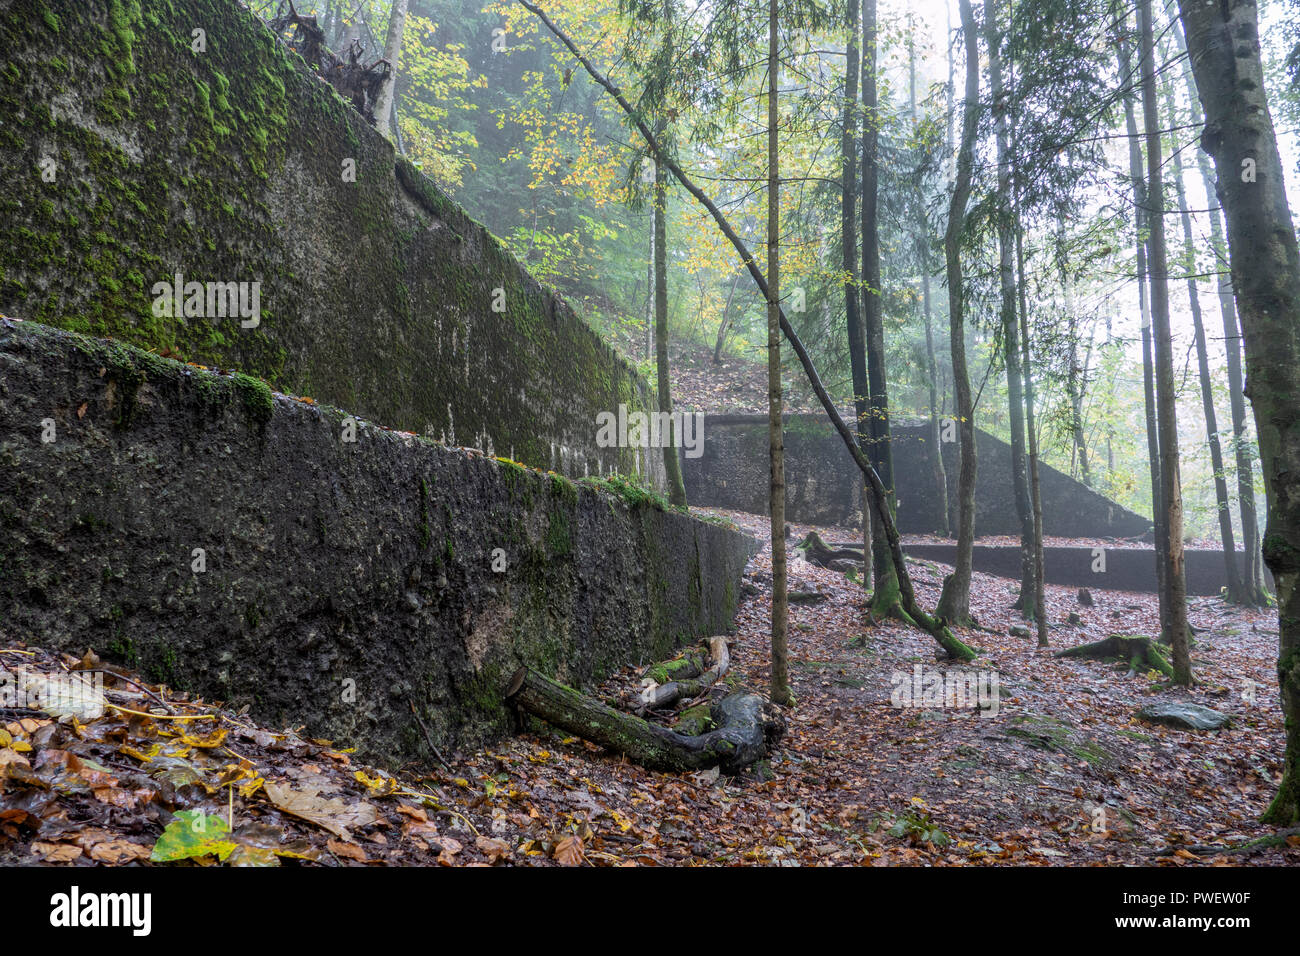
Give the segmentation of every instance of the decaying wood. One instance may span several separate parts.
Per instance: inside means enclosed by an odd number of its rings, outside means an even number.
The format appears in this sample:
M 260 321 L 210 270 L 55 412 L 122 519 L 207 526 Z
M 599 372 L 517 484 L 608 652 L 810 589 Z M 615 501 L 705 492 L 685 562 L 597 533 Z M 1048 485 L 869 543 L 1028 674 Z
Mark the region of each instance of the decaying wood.
M 376 121 L 374 110 L 379 96 L 389 79 L 392 67 L 388 60 L 381 58 L 364 64 L 365 46 L 357 38 L 351 41 L 344 57 L 328 48 L 325 32 L 319 25 L 316 17 L 300 15 L 289 0 L 288 12 L 269 20 L 269 26 L 281 37 L 291 30 L 293 34 L 288 43 L 316 73 L 332 85 L 339 94 L 350 100 L 354 108 L 373 126 Z
M 1153 669 L 1168 677 L 1173 677 L 1172 666 L 1151 638 L 1143 636 L 1112 635 L 1105 640 L 1082 645 L 1057 652 L 1054 656 L 1099 659 L 1115 658 L 1129 661 L 1131 669 L 1136 672 Z
M 711 686 L 717 683 L 727 672 L 730 661 L 727 640 L 722 635 L 709 638 L 710 657 L 712 664 L 708 669 L 688 676 L 678 671 L 678 679 L 658 684 L 653 683 L 642 691 L 640 702 L 640 711 L 660 709 L 701 695 Z
M 667 772 L 688 772 L 716 766 L 731 775 L 768 756 L 771 748 L 786 731 L 779 709 L 758 695 L 737 692 L 713 704 L 711 714 L 716 728 L 698 736 L 684 735 L 617 710 L 526 667 L 517 670 L 504 694 L 508 702 L 560 729 L 607 748 L 647 768 Z

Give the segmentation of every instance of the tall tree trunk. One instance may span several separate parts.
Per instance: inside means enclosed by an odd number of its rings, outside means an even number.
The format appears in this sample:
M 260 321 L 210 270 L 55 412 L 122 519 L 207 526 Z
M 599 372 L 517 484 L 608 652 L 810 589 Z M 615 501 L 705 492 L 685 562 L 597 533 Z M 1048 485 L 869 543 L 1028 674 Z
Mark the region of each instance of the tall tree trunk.
M 1167 594 L 1168 622 L 1175 682 L 1188 686 L 1192 682 L 1187 617 L 1183 532 L 1183 507 L 1180 478 L 1172 336 L 1168 296 L 1168 274 L 1164 227 L 1163 174 L 1163 152 L 1156 94 L 1152 0 L 1139 0 L 1141 81 L 1147 157 L 1148 261 L 1156 372 L 1156 397 L 1160 460 L 1162 502 L 1167 516 L 1167 552 L 1165 556 L 1165 587 Z
M 892 514 L 896 511 L 882 308 L 880 248 L 878 218 L 878 151 L 879 127 L 877 70 L 878 52 L 877 0 L 864 0 L 862 11 L 862 94 L 863 108 L 861 202 L 862 276 L 862 322 L 866 344 L 869 409 L 870 459 L 887 492 L 887 504 Z M 879 616 L 895 613 L 898 603 L 898 580 L 881 520 L 875 510 L 871 510 L 871 546 L 874 587 L 871 610 Z
M 1129 147 L 1129 172 L 1133 188 L 1136 278 L 1138 286 L 1143 370 L 1144 405 L 1149 475 L 1152 501 L 1157 588 L 1162 640 L 1168 642 L 1167 590 L 1165 586 L 1166 515 L 1162 506 L 1158 432 L 1156 422 L 1153 360 L 1148 292 L 1145 232 L 1146 228 L 1146 189 L 1142 149 L 1135 116 L 1135 94 L 1130 90 L 1124 97 L 1125 123 Z M 1117 24 L 1115 34 L 1121 85 L 1131 86 L 1133 75 L 1126 22 Z
M 1300 570 L 1300 333 L 1300 256 L 1285 190 L 1284 173 L 1268 108 L 1260 52 L 1257 11 L 1253 0 L 1227 0 L 1215 5 L 1179 0 L 1191 61 L 1207 123 L 1201 142 L 1216 164 L 1218 197 L 1225 212 L 1233 282 L 1244 340 L 1247 369 L 1267 495 L 1267 526 L 1263 546 L 1264 559 L 1275 578 L 1279 610 L 1279 682 L 1287 735 L 1282 784 L 1264 819 L 1278 825 L 1300 823 L 1300 591 L 1295 587 Z
M 780 213 L 778 77 L 779 73 L 778 0 L 769 0 L 767 119 L 768 123 L 767 244 L 768 394 L 769 398 L 770 508 L 773 590 L 771 620 L 771 671 L 769 696 L 774 703 L 790 704 L 787 640 L 788 624 L 784 457 L 782 422 L 783 401 L 780 352 L 781 332 L 779 235 Z
M 958 537 L 954 571 L 945 578 L 937 612 L 940 618 L 962 625 L 970 621 L 969 599 L 973 557 L 975 510 L 974 500 L 977 466 L 972 394 L 965 353 L 963 276 L 960 258 L 960 241 L 969 197 L 979 106 L 979 58 L 977 29 L 969 0 L 959 0 L 966 57 L 966 80 L 961 143 L 945 235 L 945 253 L 948 288 L 950 337 L 956 408 L 960 430 L 960 463 L 958 487 Z
M 1016 510 L 1021 532 L 1021 590 L 1015 606 L 1026 617 L 1032 616 L 1034 593 L 1034 523 L 1031 497 L 1026 470 L 1024 398 L 1019 337 L 1014 243 L 1016 229 L 1011 192 L 1012 158 L 1008 133 L 1006 104 L 1011 91 L 1004 91 L 1001 51 L 1001 33 L 998 26 L 995 0 L 984 0 L 986 46 L 989 52 L 988 69 L 993 108 L 998 167 L 997 173 L 999 270 L 1001 299 L 1000 314 L 1008 392 L 1012 480 Z
M 1256 606 L 1267 606 L 1269 598 L 1264 581 L 1259 522 L 1254 490 L 1253 465 L 1246 433 L 1246 414 L 1242 375 L 1241 342 L 1228 259 L 1228 252 L 1219 209 L 1209 209 L 1210 239 L 1217 276 L 1217 295 L 1223 330 L 1229 391 L 1238 500 L 1244 554 L 1241 602 Z M 1189 61 L 1183 60 L 1183 77 L 1190 105 L 1192 126 L 1202 126 L 1204 121 Z M 1203 148 L 1197 148 L 1197 165 L 1207 198 L 1215 197 L 1215 183 L 1210 158 Z M 1188 53 L 1180 23 L 1173 31 L 1179 54 Z
M 860 60 L 858 32 L 860 16 L 858 0 L 849 0 L 846 13 L 846 75 L 842 119 L 841 157 L 842 177 L 841 238 L 843 250 L 845 313 L 856 421 L 855 432 L 859 446 L 865 453 L 870 454 L 869 387 L 867 374 L 865 337 L 859 308 L 860 286 L 857 259 L 858 229 L 856 200 L 858 191 L 857 152 L 858 79 Z M 871 521 L 870 492 L 864 480 L 859 489 L 862 504 L 864 547 L 863 585 L 868 587 L 872 579 Z
M 658 408 L 671 416 L 673 405 L 671 391 L 668 345 L 668 317 L 666 236 L 667 172 L 660 162 L 656 161 L 653 196 L 654 210 L 654 294 Z M 678 447 L 678 435 L 673 434 L 665 443 L 662 450 L 670 502 L 683 507 L 687 505 Z M 662 123 L 657 131 L 662 134 Z
M 1033 518 L 1034 550 L 1034 616 L 1039 647 L 1049 647 L 1048 625 L 1045 607 L 1045 580 L 1043 538 L 1043 517 L 1039 469 L 1038 444 L 1035 419 L 1035 395 L 1025 278 L 1022 230 L 1016 229 L 1016 239 L 1020 324 L 1024 377 L 1024 391 L 1028 453 L 1028 465 Z M 1019 207 L 1019 192 L 1017 175 L 1016 202 L 1017 212 Z
M 1231 520 L 1231 510 L 1210 375 L 1207 344 L 1196 277 L 1196 260 L 1192 221 L 1186 194 L 1183 165 L 1180 152 L 1173 153 L 1173 171 L 1183 234 L 1183 261 L 1181 265 L 1186 275 L 1190 310 L 1193 322 L 1202 404 L 1214 478 L 1218 520 L 1225 563 L 1228 601 L 1244 604 L 1247 600 L 1235 549 L 1235 540 Z M 1178 125 L 1176 106 L 1171 83 L 1164 87 L 1166 110 L 1171 128 Z
M 1038 647 L 1049 647 L 1048 625 L 1045 602 L 1045 567 L 1043 541 L 1044 534 L 1035 403 L 1035 394 L 1027 296 L 1021 208 L 1021 181 L 1019 164 L 1012 164 L 1012 191 L 1019 316 L 1028 457 L 1028 470 L 1033 522 L 1033 543 L 1034 575 L 1033 616 L 1036 622 Z M 1011 139 L 1011 155 L 1018 155 L 1018 112 L 1016 100 L 1012 100 Z M 1014 52 L 1014 43 L 1009 47 Z
M 940 503 L 938 532 L 946 537 L 950 530 L 947 507 L 947 481 L 942 452 L 938 387 L 938 372 L 934 342 L 931 287 L 930 236 L 928 218 L 925 210 L 923 185 L 918 172 L 916 182 L 915 206 L 917 235 L 916 240 L 921 269 L 922 303 L 925 332 L 928 385 L 929 425 L 927 441 L 934 488 L 934 500 Z M 910 110 L 915 139 L 918 128 L 916 68 L 913 37 L 909 32 L 908 42 Z
M 375 110 L 376 127 L 381 134 L 389 136 L 393 117 L 393 106 L 398 67 L 408 9 L 408 0 L 393 0 L 387 32 L 384 57 L 390 65 L 388 78 L 377 96 Z

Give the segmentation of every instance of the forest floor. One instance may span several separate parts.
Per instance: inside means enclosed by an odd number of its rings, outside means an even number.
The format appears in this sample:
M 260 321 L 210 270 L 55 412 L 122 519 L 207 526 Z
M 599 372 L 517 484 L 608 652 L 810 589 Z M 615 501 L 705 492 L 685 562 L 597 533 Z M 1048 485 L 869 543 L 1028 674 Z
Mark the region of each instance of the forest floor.
M 826 596 L 820 603 L 791 605 L 790 649 L 796 706 L 787 712 L 788 732 L 773 757 L 739 777 L 655 774 L 542 725 L 492 746 L 448 756 L 451 767 L 406 767 L 391 773 L 358 763 L 353 754 L 162 688 L 107 678 L 117 709 L 86 723 L 56 723 L 38 714 L 0 713 L 0 864 L 121 865 L 176 858 L 198 863 L 365 865 L 996 865 L 1294 865 L 1300 862 L 1300 840 L 1233 854 L 1205 853 L 1205 844 L 1240 844 L 1273 832 L 1255 821 L 1276 787 L 1283 736 L 1275 685 L 1276 617 L 1201 598 L 1191 602 L 1197 687 L 1188 693 L 1106 662 L 1056 659 L 1010 633 L 1015 582 L 975 574 L 972 608 L 984 629 L 961 635 L 984 653 L 974 666 L 1001 686 L 996 713 L 939 706 L 892 707 L 891 692 L 920 666 L 927 674 L 947 669 L 929 636 L 896 622 L 865 624 L 863 591 L 843 575 L 794 559 L 790 586 Z M 1051 587 L 1047 596 L 1053 650 L 1121 633 L 1152 633 L 1157 612 L 1153 595 L 1093 589 L 1094 606 L 1080 607 L 1075 590 Z M 769 674 L 770 561 L 766 549 L 751 562 L 737 619 L 729 683 L 765 692 Z M 1145 703 L 1192 700 L 1232 716 L 1232 726 L 1216 733 L 1180 730 L 1138 722 L 1133 713 Z M 0 647 L 0 666 L 57 672 L 77 662 L 11 641 Z M 933 607 L 945 567 L 918 561 L 911 566 L 920 601 Z M 597 691 L 607 698 L 638 686 L 635 661 Z M 722 513 L 755 535 L 766 537 L 767 523 L 754 515 Z M 155 709 L 160 697 L 181 720 L 152 719 L 122 711 Z M 822 528 L 827 539 L 849 540 L 851 530 Z M 1063 624 L 1073 611 L 1083 623 Z

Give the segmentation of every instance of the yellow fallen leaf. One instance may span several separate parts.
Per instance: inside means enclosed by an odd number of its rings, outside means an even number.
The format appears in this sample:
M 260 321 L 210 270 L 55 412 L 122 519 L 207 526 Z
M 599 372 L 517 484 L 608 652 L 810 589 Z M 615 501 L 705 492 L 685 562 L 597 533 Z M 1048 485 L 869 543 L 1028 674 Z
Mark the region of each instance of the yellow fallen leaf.
M 212 749 L 221 745 L 229 732 L 223 728 L 219 728 L 206 735 L 185 733 L 180 736 L 180 741 L 190 747 L 202 749 Z

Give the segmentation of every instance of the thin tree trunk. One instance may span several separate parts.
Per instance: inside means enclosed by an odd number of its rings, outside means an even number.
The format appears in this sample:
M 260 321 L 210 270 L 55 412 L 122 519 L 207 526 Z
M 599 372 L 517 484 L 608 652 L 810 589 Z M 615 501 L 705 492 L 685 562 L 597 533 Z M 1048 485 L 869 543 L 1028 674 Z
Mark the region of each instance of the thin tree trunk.
M 956 408 L 961 439 L 958 493 L 958 536 L 954 571 L 945 578 L 937 612 L 940 618 L 959 624 L 970 622 L 969 598 L 973 553 L 977 464 L 972 393 L 965 355 L 963 281 L 959 247 L 970 191 L 979 104 L 979 57 L 977 31 L 970 0 L 959 0 L 966 55 L 966 82 L 961 142 L 945 237 L 945 253 L 948 288 L 950 337 Z
M 1038 647 L 1050 646 L 1045 601 L 1045 564 L 1043 542 L 1044 529 L 1041 493 L 1035 403 L 1034 371 L 1027 299 L 1021 204 L 1020 164 L 1012 164 L 1012 192 L 1019 316 L 1028 457 L 1028 470 L 1033 522 L 1034 595 L 1033 616 L 1036 623 Z M 1011 155 L 1018 155 L 1018 113 L 1016 100 L 1012 100 L 1011 141 Z
M 841 148 L 842 179 L 841 236 L 843 251 L 845 314 L 856 422 L 855 431 L 860 449 L 870 454 L 869 395 L 865 339 L 859 305 L 860 287 L 857 258 L 858 229 L 856 200 L 858 191 L 857 162 L 857 91 L 860 62 L 858 34 L 860 16 L 858 0 L 849 0 L 846 15 L 846 71 Z M 863 586 L 868 587 L 873 578 L 871 556 L 871 509 L 868 503 L 869 492 L 864 481 L 859 490 L 863 507 Z
M 769 398 L 770 508 L 773 589 L 771 621 L 771 671 L 769 696 L 774 703 L 789 704 L 791 700 L 789 686 L 787 640 L 788 620 L 785 524 L 785 494 L 780 347 L 780 273 L 779 242 L 780 213 L 778 77 L 779 73 L 778 0 L 769 0 L 767 119 L 768 123 L 767 244 L 768 394 Z
M 656 160 L 654 191 L 654 276 L 655 340 L 658 404 L 659 411 L 671 414 L 673 406 L 671 391 L 668 345 L 668 311 L 666 249 L 666 216 L 667 194 L 666 170 Z M 678 436 L 672 435 L 670 440 L 666 440 L 662 450 L 670 502 L 683 508 L 687 503 L 678 449 Z
M 376 98 L 375 113 L 375 125 L 380 133 L 387 136 L 391 131 L 394 97 L 398 68 L 408 7 L 408 0 L 393 0 L 387 32 L 384 57 L 389 63 L 389 76 Z
M 866 347 L 869 406 L 870 459 L 887 492 L 887 505 L 892 515 L 895 511 L 892 441 L 887 387 L 881 289 L 881 270 L 878 213 L 878 152 L 879 128 L 877 68 L 878 52 L 877 0 L 864 0 L 862 10 L 862 96 L 863 106 L 861 202 L 862 278 L 862 321 Z M 869 543 L 872 556 L 873 584 L 872 611 L 879 616 L 894 614 L 898 604 L 898 583 L 881 519 L 872 512 Z
M 935 494 L 934 500 L 940 503 L 938 532 L 946 537 L 950 530 L 947 508 L 947 481 L 942 452 L 938 387 L 938 373 L 933 331 L 929 224 L 925 213 L 923 187 L 918 173 L 914 200 L 916 207 L 917 246 L 921 267 L 922 302 L 925 332 L 928 380 L 929 430 L 927 439 Z M 912 36 L 909 32 L 908 43 L 910 109 L 914 135 L 918 129 L 915 50 Z
M 1279 612 L 1279 683 L 1287 736 L 1281 788 L 1262 819 L 1282 827 L 1300 822 L 1300 592 L 1295 588 L 1300 571 L 1300 338 L 1297 334 L 1297 317 L 1300 313 L 1300 255 L 1285 189 L 1284 173 L 1267 102 L 1261 61 L 1256 4 L 1250 0 L 1227 0 L 1215 5 L 1179 0 L 1191 61 L 1207 122 L 1201 143 L 1214 160 L 1217 173 L 1217 194 L 1225 213 L 1233 282 L 1245 345 L 1246 362 L 1267 495 L 1268 513 L 1263 555 L 1276 583 Z
M 1173 171 L 1183 234 L 1183 268 L 1186 275 L 1190 310 L 1193 322 L 1202 404 L 1213 472 L 1220 534 L 1225 562 L 1228 600 L 1237 603 L 1246 603 L 1231 520 L 1231 510 L 1210 376 L 1207 344 L 1196 278 L 1196 260 L 1192 221 L 1186 194 L 1183 165 L 1180 152 L 1173 153 Z M 1166 109 L 1170 126 L 1177 126 L 1177 113 L 1171 83 L 1164 88 Z
M 1071 407 L 1071 419 L 1072 459 L 1077 459 L 1081 480 L 1088 487 L 1092 486 L 1083 421 L 1083 404 L 1089 358 L 1080 366 L 1078 355 L 1079 324 L 1076 317 L 1072 280 L 1064 278 L 1064 288 L 1065 306 L 1070 325 L 1070 365 L 1067 376 L 1067 391 Z
M 1014 607 L 1027 617 L 1031 616 L 1035 591 L 1034 576 L 1034 519 L 1026 467 L 1023 381 L 1018 326 L 1015 263 L 1015 230 L 1018 226 L 1013 217 L 1011 190 L 1011 167 L 1013 162 L 1008 134 L 1001 52 L 1001 35 L 998 27 L 995 0 L 984 0 L 986 46 L 989 52 L 988 69 L 994 116 L 998 169 L 997 173 L 999 270 L 1001 299 L 1000 312 L 1008 393 L 1012 480 L 1016 510 L 1021 532 L 1021 589 Z
M 1022 232 L 1018 227 L 1015 234 L 1018 277 L 1020 326 L 1024 376 L 1024 392 L 1030 487 L 1033 520 L 1034 600 L 1034 616 L 1039 647 L 1049 647 L 1048 625 L 1045 607 L 1045 564 L 1043 544 L 1043 526 L 1035 404 L 1031 342 L 1029 328 L 1024 266 L 1023 237 Z M 1018 176 L 1017 180 L 1016 199 L 1017 212 L 1019 207 Z
M 653 207 L 650 211 L 650 234 L 649 255 L 647 265 L 647 298 L 645 348 L 645 356 L 647 360 L 654 354 L 654 336 L 655 278 L 654 269 L 656 258 L 655 223 L 655 215 Z
M 1253 606 L 1267 606 L 1269 598 L 1264 579 L 1258 513 L 1255 499 L 1252 458 L 1246 433 L 1246 413 L 1242 374 L 1241 343 L 1228 260 L 1228 253 L 1219 208 L 1211 208 L 1209 212 L 1210 240 L 1217 276 L 1217 295 L 1224 334 L 1239 512 L 1244 552 L 1242 580 L 1242 601 Z M 1202 126 L 1204 121 L 1189 61 L 1183 60 L 1183 76 L 1190 105 L 1192 126 Z M 1215 199 L 1215 184 L 1210 158 L 1203 148 L 1197 148 L 1197 163 L 1207 199 Z M 1185 56 L 1187 49 L 1180 23 L 1173 31 L 1179 53 Z
M 1148 259 L 1155 354 L 1157 419 L 1159 439 L 1162 501 L 1167 517 L 1167 552 L 1165 556 L 1169 635 L 1176 683 L 1187 685 L 1192 683 L 1187 616 L 1183 532 L 1183 507 L 1180 477 L 1172 335 L 1168 296 L 1168 275 L 1164 228 L 1163 165 L 1160 120 L 1156 97 L 1152 0 L 1138 0 L 1141 35 L 1140 61 L 1147 159 Z

